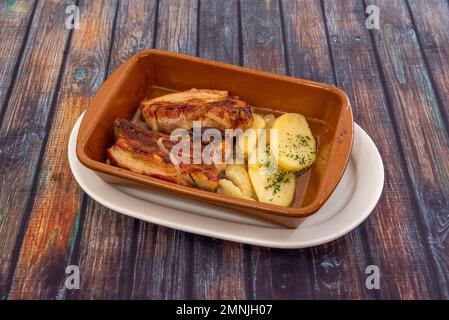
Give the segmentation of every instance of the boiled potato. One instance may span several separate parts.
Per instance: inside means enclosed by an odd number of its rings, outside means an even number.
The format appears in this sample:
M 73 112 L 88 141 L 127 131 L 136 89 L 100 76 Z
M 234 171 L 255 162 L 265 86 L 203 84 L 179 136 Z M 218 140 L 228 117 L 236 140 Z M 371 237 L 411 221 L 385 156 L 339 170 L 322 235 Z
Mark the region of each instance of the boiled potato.
M 253 130 L 247 130 L 244 134 L 239 136 L 237 143 L 238 148 L 243 151 L 244 156 L 247 157 L 256 146 L 258 139 L 258 133 L 259 135 L 258 129 L 265 129 L 265 122 L 262 116 L 258 114 L 254 113 L 253 116 L 254 121 L 250 129 Z
M 264 119 L 261 114 L 254 113 L 253 115 L 253 119 L 254 119 L 253 123 L 251 127 L 253 129 L 261 129 L 265 128 L 266 125 Z
M 275 120 L 275 116 L 272 114 L 267 114 L 263 117 L 265 124 L 265 128 L 269 129 L 270 128 L 271 128 L 273 123 Z
M 266 143 L 269 144 L 270 142 L 270 130 L 274 121 L 275 121 L 275 116 L 272 114 L 265 114 L 263 118 L 265 123 L 266 135 Z
M 242 191 L 235 185 L 229 180 L 225 179 L 220 179 L 218 183 L 219 185 L 219 193 L 230 196 L 249 200 L 255 200 L 250 197 L 245 195 L 244 195 Z
M 253 130 L 246 130 L 242 135 L 238 136 L 237 143 L 236 147 L 238 148 L 240 154 L 242 154 L 246 158 L 256 146 L 257 144 L 257 131 Z
M 311 166 L 315 160 L 316 156 L 316 142 L 305 117 L 299 114 L 293 113 L 287 113 L 278 117 L 274 122 L 272 128 L 278 130 L 278 134 L 279 166 L 288 171 L 299 171 L 307 168 Z
M 232 182 L 241 190 L 243 194 L 250 197 L 254 197 L 254 193 L 248 173 L 244 164 L 228 164 L 225 170 L 225 174 L 226 178 Z
M 276 172 L 270 173 L 267 169 L 269 166 L 269 158 L 266 152 L 262 152 L 259 159 L 258 149 L 255 149 L 251 154 L 248 163 L 248 173 L 256 194 L 259 201 L 283 206 L 288 206 L 292 202 L 295 192 L 296 176 L 292 173 L 284 170 L 278 167 Z

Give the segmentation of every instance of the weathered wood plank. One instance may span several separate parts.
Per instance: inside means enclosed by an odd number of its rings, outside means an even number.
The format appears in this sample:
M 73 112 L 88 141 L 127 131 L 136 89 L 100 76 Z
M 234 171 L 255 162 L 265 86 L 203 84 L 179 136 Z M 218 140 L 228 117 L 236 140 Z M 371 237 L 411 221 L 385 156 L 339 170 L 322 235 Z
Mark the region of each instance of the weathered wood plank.
M 324 1 L 330 44 L 334 61 L 337 84 L 347 92 L 353 105 L 355 120 L 370 134 L 377 146 L 384 160 L 386 182 L 382 198 L 373 213 L 363 226 L 364 234 L 368 241 L 367 246 L 372 264 L 379 266 L 382 277 L 380 290 L 375 294 L 382 299 L 390 298 L 413 299 L 434 297 L 432 284 L 431 269 L 426 263 L 427 257 L 423 239 L 419 234 L 420 225 L 415 216 L 409 213 L 416 211 L 413 196 L 407 187 L 407 180 L 392 120 L 389 115 L 387 100 L 382 86 L 380 73 L 376 64 L 375 54 L 368 30 L 365 25 L 364 4 L 359 1 L 347 1 L 343 3 L 336 3 L 332 1 Z M 363 286 L 362 291 L 367 291 Z
M 439 93 L 439 104 L 442 112 L 446 118 L 446 129 L 448 129 L 449 119 L 449 46 L 449 3 L 445 0 L 436 0 L 422 1 L 412 0 L 407 2 L 410 7 L 414 24 L 420 43 L 421 48 L 423 51 L 430 74 L 430 78 L 433 82 L 434 89 Z
M 107 209 L 89 198 L 84 221 L 81 240 L 79 247 L 79 259 L 72 264 L 80 265 L 80 290 L 71 290 L 68 298 L 73 299 L 123 299 L 127 298 L 128 286 L 128 280 L 132 271 L 129 267 L 132 260 L 132 249 L 134 219 L 122 215 L 116 212 Z
M 335 80 L 330 53 L 327 42 L 326 27 L 320 1 L 296 1 L 286 0 L 281 2 L 284 19 L 286 50 L 288 54 L 288 64 L 291 75 L 334 84 Z M 371 294 L 363 292 L 364 282 L 364 269 L 370 256 L 364 250 L 365 242 L 360 229 L 356 229 L 350 235 L 328 244 L 307 250 L 307 257 L 310 261 L 313 275 L 313 290 L 314 298 L 323 299 L 350 299 L 373 298 Z
M 447 59 L 444 29 L 447 20 L 433 18 L 444 15 L 448 3 L 409 1 L 417 29 L 423 32 L 418 42 L 412 28 L 413 24 L 404 2 L 380 2 L 382 30 L 373 32 L 376 46 L 372 45 L 364 23 L 364 7 L 362 2 L 351 1 L 343 3 L 325 0 L 324 6 L 336 78 L 332 73 L 319 1 L 291 1 L 241 2 L 243 63 L 251 67 L 337 84 L 347 91 L 354 105 L 356 119 L 374 139 L 385 161 L 386 181 L 384 195 L 370 219 L 353 233 L 328 245 L 306 250 L 272 250 L 190 235 L 127 218 L 88 200 L 83 229 L 79 231 L 81 196 L 66 164 L 62 164 L 57 155 L 66 154 L 65 146 L 71 126 L 107 73 L 108 48 L 113 44 L 109 72 L 135 51 L 152 45 L 155 3 L 133 0 L 120 3 L 116 32 L 112 39 L 108 32 L 112 27 L 109 3 L 102 10 L 94 3 L 82 2 L 83 14 L 81 29 L 74 32 L 60 91 L 38 181 L 33 183 L 40 148 L 45 142 L 51 103 L 55 96 L 67 33 L 60 29 L 56 38 L 52 35 L 51 44 L 60 48 L 47 57 L 32 46 L 40 42 L 40 51 L 50 46 L 46 33 L 32 28 L 6 111 L 1 137 L 1 145 L 15 145 L 0 155 L 7 168 L 1 170 L 0 248 L 8 248 L 0 256 L 0 297 L 7 294 L 11 268 L 19 248 L 15 242 L 21 229 L 26 231 L 10 297 L 29 298 L 321 298 L 400 298 L 407 299 L 447 297 L 448 170 L 447 133 L 442 119 L 447 103 L 445 63 Z M 196 33 L 196 1 L 184 4 L 178 13 L 175 3 L 161 2 L 158 23 L 158 47 L 238 64 L 238 29 L 235 25 L 235 1 L 228 6 L 216 1 L 201 1 L 199 14 L 200 34 Z M 70 262 L 81 265 L 81 291 L 67 293 L 62 290 L 65 266 Z M 364 268 L 371 263 L 379 266 L 381 271 L 381 291 L 373 292 L 364 289 Z M 33 25 L 45 26 L 43 21 L 57 4 L 39 2 Z M 95 15 L 102 15 L 106 25 L 82 25 L 87 17 L 92 22 Z M 51 15 L 64 17 L 59 23 L 50 18 L 50 26 L 64 25 L 65 5 L 63 9 Z M 81 235 L 80 251 L 73 254 L 76 234 Z M 40 109 L 40 115 L 26 113 L 25 105 Z M 22 211 L 30 219 L 27 230 L 21 224 Z M 32 71 L 36 59 L 45 61 L 45 67 Z M 18 150 L 23 142 L 26 150 L 18 157 L 11 152 Z M 19 128 L 31 120 L 38 127 Z M 376 65 L 376 48 L 382 70 Z M 284 26 L 285 48 L 281 41 Z M 223 22 L 222 29 L 212 27 Z M 97 38 L 88 37 L 94 30 Z M 30 193 L 36 196 L 33 205 Z M 283 26 L 279 14 L 285 17 Z M 425 56 L 420 55 L 419 43 Z
M 308 258 L 303 250 L 279 250 L 253 246 L 246 246 L 246 266 L 248 274 L 247 297 L 251 299 L 294 299 L 298 298 L 309 299 L 313 298 L 313 285 L 311 281 L 313 277 Z M 287 73 L 283 42 L 280 9 L 278 1 L 240 1 L 242 38 L 243 58 L 244 66 L 283 74 Z
M 383 73 L 391 109 L 401 144 L 405 162 L 419 210 L 419 216 L 422 221 L 423 226 L 419 231 L 426 240 L 426 246 L 430 248 L 431 258 L 429 262 L 433 264 L 441 294 L 445 298 L 449 298 L 449 257 L 448 253 L 449 233 L 449 137 L 444 125 L 443 117 L 430 81 L 428 72 L 421 54 L 418 41 L 406 5 L 404 1 L 366 1 L 378 6 L 382 16 L 382 26 L 377 32 L 373 32 L 376 48 Z
M 326 30 L 321 7 L 320 1 L 314 0 L 310 1 L 304 0 L 283 0 L 280 2 L 282 10 L 285 34 L 284 36 L 289 70 L 289 74 L 292 76 L 333 84 L 335 83 L 334 75 L 331 63 L 330 53 L 327 45 Z
M 429 298 L 433 289 L 423 284 L 431 280 L 428 270 L 425 266 L 426 250 L 422 245 L 423 239 L 415 234 L 419 227 L 419 223 L 415 217 L 409 214 L 414 210 L 412 196 L 407 188 L 406 175 L 401 164 L 401 158 L 391 118 L 388 113 L 388 106 L 375 59 L 375 55 L 368 31 L 365 26 L 364 6 L 362 2 L 350 1 L 338 5 L 331 1 L 326 1 L 324 6 L 327 16 L 330 43 L 335 64 L 338 85 L 344 89 L 349 95 L 355 111 L 355 120 L 371 135 L 384 159 L 386 179 L 384 194 L 372 215 L 362 227 L 369 241 L 367 245 L 372 263 L 380 267 L 382 275 L 382 284 L 378 296 L 382 298 L 400 298 L 404 299 Z M 400 265 L 407 265 L 408 269 L 397 267 Z M 383 126 L 378 126 L 380 120 Z
M 197 18 L 198 0 L 165 0 L 160 2 L 157 29 L 157 34 L 156 47 L 160 49 L 183 53 L 193 55 L 196 53 L 197 41 Z
M 240 2 L 242 37 L 242 45 L 243 65 L 256 69 L 284 74 L 287 73 L 281 26 L 280 11 L 278 2 L 273 0 L 259 1 L 248 1 L 244 0 Z
M 79 29 L 75 29 L 70 46 L 59 95 L 57 100 L 53 123 L 48 134 L 48 140 L 42 162 L 34 203 L 30 211 L 30 218 L 23 242 L 10 295 L 14 299 L 60 299 L 66 296 L 64 282 L 66 277 L 65 269 L 70 263 L 79 227 L 79 212 L 82 200 L 81 192 L 72 175 L 66 158 L 68 141 L 72 126 L 104 79 L 109 52 L 112 23 L 115 13 L 115 1 L 103 1 L 88 1 L 80 3 L 81 16 Z M 89 277 L 83 277 L 91 270 L 81 268 L 82 286 Z M 100 250 L 96 250 L 94 254 L 99 255 Z
M 135 236 L 135 230 L 136 220 L 105 208 L 89 198 L 87 201 L 84 226 L 79 249 L 79 265 L 84 275 L 81 282 L 81 289 L 75 292 L 70 298 L 87 299 L 123 299 L 129 296 L 129 280 L 133 271 L 131 267 L 133 260 L 133 240 Z M 157 1 L 148 1 L 132 0 L 130 1 L 120 1 L 118 9 L 114 33 L 112 37 L 113 46 L 109 56 L 110 63 L 108 72 L 109 74 L 134 53 L 142 49 L 152 46 L 154 25 L 157 7 Z
M 197 299 L 246 299 L 245 289 L 244 256 L 243 244 L 197 236 L 193 236 L 193 294 L 192 298 Z M 211 59 L 239 65 L 239 33 L 238 0 L 227 1 L 201 0 L 199 11 L 199 56 Z
M 2 251 L 0 255 L 0 297 L 4 296 L 10 284 L 10 267 L 14 265 L 21 238 L 20 233 L 26 222 L 29 208 L 34 192 L 33 183 L 38 166 L 42 145 L 44 144 L 51 111 L 57 88 L 58 77 L 62 63 L 63 52 L 70 32 L 65 27 L 65 9 L 67 4 L 56 1 L 45 1 L 38 3 L 14 87 L 7 105 L 5 114 L 0 131 L 0 144 L 2 148 L 0 155 L 0 221 L 0 247 Z
M 199 33 L 198 37 L 199 45 L 199 50 L 198 55 L 205 58 L 216 60 L 237 65 L 239 65 L 239 27 L 238 0 L 231 0 L 226 2 L 213 0 L 201 0 L 199 11 Z
M 192 272 L 191 268 L 192 254 L 192 235 L 185 233 L 143 222 L 139 222 L 138 227 L 136 255 L 132 270 L 136 270 L 131 281 L 132 285 L 131 298 L 166 299 L 178 299 L 191 297 Z M 197 0 L 169 0 L 160 2 L 159 7 L 156 40 L 156 48 L 195 55 L 197 44 Z
M 186 299 L 190 298 L 192 276 L 191 271 L 191 253 L 192 235 L 178 231 L 143 222 L 139 222 L 137 238 L 137 245 L 136 256 L 133 267 L 134 273 L 132 281 L 131 299 Z
M 22 50 L 26 42 L 26 39 L 32 19 L 36 3 L 36 1 L 23 0 L 19 1 L 2 1 L 0 4 L 0 120 L 4 110 L 4 104 L 7 103 L 8 95 L 11 91 L 14 83 L 14 75 L 19 66 Z
M 156 16 L 158 9 L 158 0 L 143 1 L 141 0 L 128 0 L 119 2 L 118 14 L 113 43 L 113 47 L 110 56 L 110 64 L 109 73 L 113 72 L 118 66 L 135 53 L 141 50 L 151 48 L 153 44 L 155 33 L 154 29 Z

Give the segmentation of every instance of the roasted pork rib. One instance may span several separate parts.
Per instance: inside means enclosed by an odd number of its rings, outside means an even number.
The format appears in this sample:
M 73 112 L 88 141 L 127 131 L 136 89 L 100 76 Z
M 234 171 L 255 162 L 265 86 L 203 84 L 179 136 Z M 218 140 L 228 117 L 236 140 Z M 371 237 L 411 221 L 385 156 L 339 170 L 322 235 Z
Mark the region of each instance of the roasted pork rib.
M 107 150 L 109 158 L 112 163 L 120 167 L 128 169 L 134 172 L 158 178 L 176 183 L 182 185 L 194 187 L 205 190 L 211 191 L 215 191 L 218 185 L 220 169 L 214 165 L 174 163 L 170 157 L 170 151 L 177 142 L 171 141 L 167 135 L 154 131 L 144 129 L 127 120 L 122 119 L 114 121 L 114 129 L 116 140 L 115 144 Z
M 193 121 L 201 121 L 201 128 L 215 128 L 221 131 L 228 129 L 240 129 L 244 130 L 252 126 L 253 120 L 250 106 L 245 102 L 235 97 L 230 96 L 227 91 L 210 90 L 202 89 L 193 89 L 185 91 L 169 94 L 153 99 L 142 101 L 141 106 L 142 114 L 147 124 L 152 130 L 166 133 L 170 133 L 177 128 L 182 128 L 187 130 L 191 130 L 193 126 Z

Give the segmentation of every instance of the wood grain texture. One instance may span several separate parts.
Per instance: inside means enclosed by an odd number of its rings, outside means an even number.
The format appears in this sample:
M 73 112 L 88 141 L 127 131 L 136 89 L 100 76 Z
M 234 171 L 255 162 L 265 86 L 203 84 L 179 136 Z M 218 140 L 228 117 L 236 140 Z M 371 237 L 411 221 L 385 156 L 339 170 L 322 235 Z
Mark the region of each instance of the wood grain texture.
M 136 0 L 119 1 L 117 21 L 113 38 L 113 45 L 110 56 L 110 64 L 108 73 L 112 72 L 123 62 L 137 52 L 152 47 L 156 31 L 155 26 L 156 19 L 158 8 L 158 0 L 150 0 L 148 1 Z
M 285 42 L 289 69 L 292 76 L 305 78 L 335 84 L 334 72 L 327 42 L 326 27 L 320 1 L 297 1 L 288 0 L 281 1 L 285 33 Z M 364 250 L 366 243 L 364 236 L 360 229 L 356 229 L 349 235 L 329 244 L 306 250 L 308 259 L 311 265 L 313 284 L 313 297 L 320 299 L 351 299 L 374 298 L 372 292 L 364 291 L 364 284 L 366 263 L 369 259 L 369 253 Z
M 304 0 L 281 0 L 282 18 L 284 29 L 284 41 L 288 65 L 288 74 L 292 76 L 331 84 L 335 83 L 334 74 L 331 63 L 331 58 L 327 42 L 326 28 L 323 15 L 320 0 L 314 0 L 310 1 Z
M 20 62 L 22 51 L 24 47 L 35 9 L 36 1 L 23 0 L 21 1 L 2 1 L 0 4 L 0 121 L 1 121 L 5 105 L 15 82 L 14 78 Z
M 213 0 L 201 0 L 199 3 L 199 23 L 198 27 L 200 32 L 198 36 L 198 55 L 205 58 L 220 61 L 227 63 L 238 65 L 240 64 L 239 57 L 239 35 L 240 37 L 238 0 L 231 0 L 226 2 Z
M 131 298 L 160 299 L 173 299 L 190 298 L 192 294 L 192 272 L 191 268 L 192 260 L 192 235 L 139 221 L 137 226 L 138 230 L 136 242 L 136 253 L 133 265 L 134 274 L 131 283 Z M 159 3 L 156 40 L 156 48 L 195 55 L 197 46 L 197 11 L 198 5 L 197 1 L 187 1 L 165 0 Z
M 445 0 L 436 0 L 422 1 L 412 0 L 408 2 L 411 13 L 412 21 L 416 30 L 421 49 L 423 51 L 426 64 L 430 72 L 429 76 L 436 94 L 440 108 L 445 117 L 447 130 L 449 127 L 449 47 L 449 36 L 448 32 L 449 28 L 449 3 Z
M 82 279 L 80 291 L 72 291 L 71 299 L 96 299 L 100 298 L 115 299 L 129 298 L 129 280 L 132 276 L 132 265 L 134 257 L 133 247 L 134 243 L 136 220 L 108 209 L 96 203 L 93 199 L 88 198 L 85 212 L 85 220 L 78 255 L 78 263 L 84 275 Z M 109 63 L 106 74 L 113 72 L 117 67 L 133 54 L 144 48 L 151 47 L 154 35 L 153 31 L 157 7 L 157 1 L 132 1 L 119 1 L 114 32 L 112 38 L 112 48 L 109 54 Z
M 79 213 L 82 201 L 81 192 L 71 173 L 67 159 L 67 143 L 72 127 L 92 96 L 104 81 L 105 70 L 108 58 L 112 23 L 115 13 L 115 3 L 110 1 L 84 1 L 79 4 L 81 16 L 79 29 L 75 29 L 69 49 L 66 66 L 64 70 L 52 124 L 48 134 L 48 140 L 39 173 L 39 177 L 34 203 L 30 211 L 30 220 L 25 235 L 9 298 L 16 299 L 63 299 L 66 294 L 64 283 L 66 277 L 65 270 L 71 263 L 71 257 L 76 243 L 79 226 Z
M 245 287 L 246 283 L 244 245 L 237 243 L 198 236 L 193 236 L 193 283 L 192 298 L 197 299 L 246 299 Z M 201 0 L 199 11 L 199 56 L 210 59 L 239 65 L 239 25 L 238 0 L 227 1 Z
M 65 27 L 65 4 L 58 1 L 46 1 L 38 3 L 26 45 L 17 75 L 16 82 L 7 105 L 5 114 L 0 131 L 0 144 L 2 148 L 0 156 L 0 215 L 0 248 L 2 248 L 0 256 L 0 297 L 5 295 L 9 285 L 11 275 L 10 268 L 15 261 L 22 236 L 21 229 L 26 225 L 29 207 L 34 192 L 33 183 L 39 164 L 41 149 L 44 144 L 47 133 L 47 129 L 58 84 L 58 77 L 62 65 L 64 48 L 68 39 L 69 32 Z
M 431 258 L 429 262 L 434 264 L 442 297 L 449 298 L 449 257 L 448 253 L 449 237 L 449 139 L 431 82 L 426 68 L 405 2 L 401 1 L 368 1 L 378 6 L 382 13 L 383 25 L 378 32 L 373 33 L 388 95 L 391 102 L 390 108 L 394 117 L 411 183 L 419 209 L 419 215 L 424 226 L 421 231 L 424 235 L 431 253 Z
M 313 298 L 313 285 L 312 281 L 313 275 L 305 250 L 282 250 L 265 248 L 254 246 L 246 246 L 246 263 L 248 272 L 247 297 L 251 299 L 295 299 L 299 298 L 308 299 Z M 278 1 L 240 1 L 243 59 L 244 66 L 283 74 L 287 73 L 283 40 L 280 6 Z
M 286 65 L 281 25 L 280 10 L 278 1 L 272 0 L 261 1 L 241 0 L 240 3 L 241 21 L 242 37 L 242 45 L 243 65 L 256 69 L 276 73 L 285 74 L 287 70 Z
M 134 219 L 125 216 L 105 208 L 91 199 L 89 199 L 85 214 L 85 219 L 83 225 L 81 241 L 79 247 L 78 259 L 72 263 L 80 267 L 80 290 L 70 290 L 68 298 L 73 299 L 125 299 L 128 295 L 128 280 L 132 271 L 130 267 L 132 256 L 133 227 Z
M 157 29 L 156 47 L 160 49 L 194 55 L 196 54 L 197 42 L 197 24 L 198 0 L 164 0 L 160 2 L 159 7 Z
M 385 184 L 382 199 L 366 223 L 362 225 L 372 263 L 379 266 L 382 276 L 381 289 L 376 293 L 383 299 L 398 297 L 403 299 L 436 298 L 431 275 L 432 269 L 427 262 L 428 256 L 424 243 L 425 239 L 419 235 L 420 224 L 416 216 L 409 214 L 416 210 L 413 196 L 407 186 L 407 175 L 401 167 L 402 160 L 393 123 L 388 110 L 389 106 L 382 85 L 375 54 L 368 30 L 365 26 L 364 4 L 358 1 L 347 1 L 343 4 L 325 0 L 325 8 L 330 42 L 338 85 L 347 92 L 353 105 L 356 120 L 370 135 L 378 147 L 384 160 L 385 172 Z
M 449 163 L 448 54 L 449 3 L 445 0 L 343 1 L 321 0 L 179 0 L 79 1 L 82 16 L 80 28 L 72 31 L 65 29 L 66 5 L 75 2 L 10 0 L 0 2 L 0 109 L 0 163 L 0 298 L 44 299 L 178 299 L 182 298 L 273 299 L 418 299 L 449 298 L 449 248 Z M 300 250 L 279 250 L 239 244 L 177 231 L 129 218 L 105 208 L 82 193 L 72 176 L 66 160 L 68 136 L 75 121 L 108 74 L 135 52 L 150 46 L 338 85 L 347 92 L 352 103 L 356 121 L 368 132 L 378 147 L 384 161 L 386 178 L 383 194 L 375 210 L 366 222 L 348 235 L 326 245 Z M 64 290 L 65 267 L 70 264 L 80 265 L 81 290 Z M 372 264 L 380 267 L 382 287 L 378 291 L 365 289 L 365 267 Z M 369 31 L 365 26 L 365 8 L 369 3 L 380 6 L 380 30 Z
M 191 297 L 192 270 L 191 269 L 191 252 L 192 235 L 170 229 L 147 223 L 139 222 L 137 238 L 137 243 L 136 256 L 133 267 L 134 273 L 131 282 L 131 299 L 187 299 Z

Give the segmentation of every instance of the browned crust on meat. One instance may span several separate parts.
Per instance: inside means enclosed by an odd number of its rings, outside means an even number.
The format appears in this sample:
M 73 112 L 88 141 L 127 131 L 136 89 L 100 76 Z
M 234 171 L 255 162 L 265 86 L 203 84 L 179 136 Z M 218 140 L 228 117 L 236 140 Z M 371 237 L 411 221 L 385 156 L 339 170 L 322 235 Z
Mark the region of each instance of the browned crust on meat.
M 149 127 L 153 130 L 169 133 L 178 128 L 182 128 L 188 130 L 192 130 L 194 121 L 201 121 L 202 128 L 215 128 L 221 131 L 228 129 L 245 129 L 250 128 L 253 122 L 253 118 L 250 105 L 236 97 L 230 96 L 224 91 L 217 91 L 201 89 L 190 90 L 149 100 L 145 100 L 141 104 L 142 115 Z
M 125 168 L 134 172 L 162 179 L 183 185 L 195 187 L 206 190 L 213 191 L 218 187 L 218 180 L 219 170 L 214 165 L 194 164 L 182 164 L 177 165 L 172 162 L 170 158 L 169 152 L 177 142 L 169 140 L 167 135 L 157 132 L 144 129 L 124 119 L 117 119 L 114 124 L 114 131 L 116 139 L 115 144 L 106 151 L 112 164 Z

